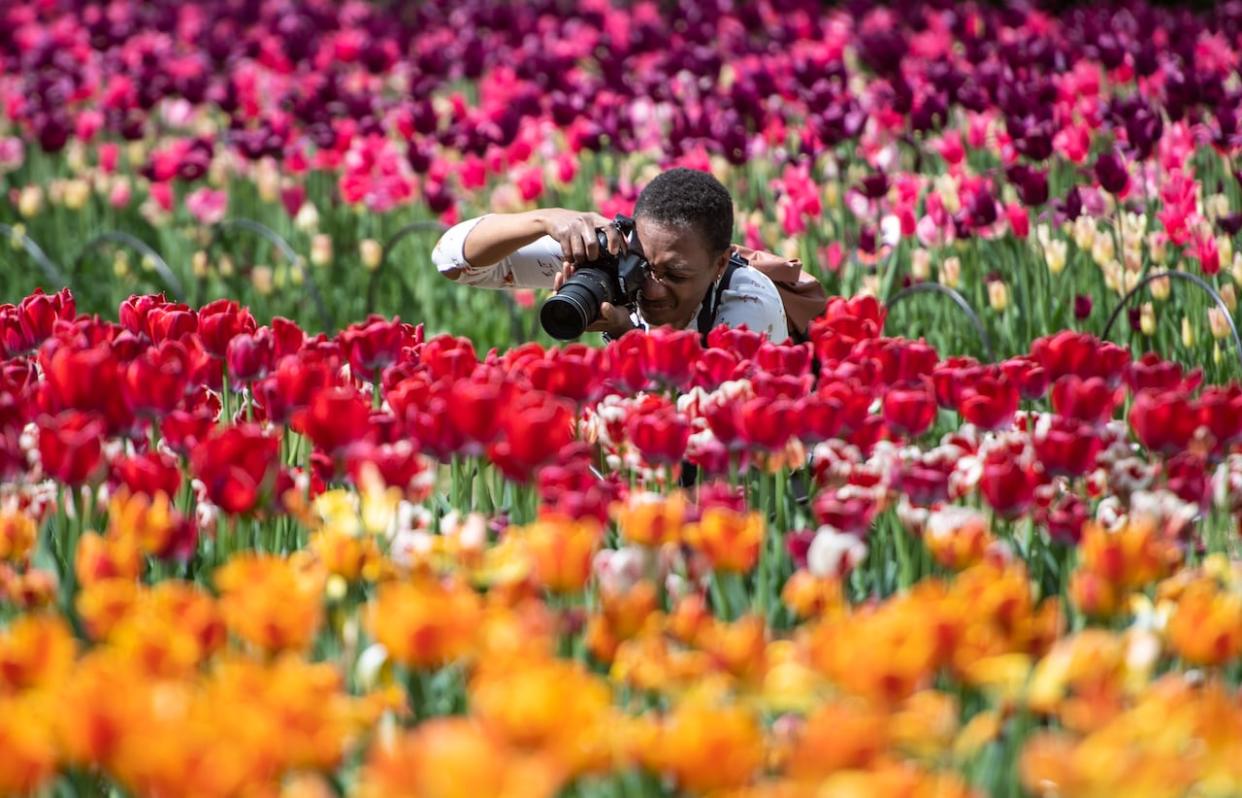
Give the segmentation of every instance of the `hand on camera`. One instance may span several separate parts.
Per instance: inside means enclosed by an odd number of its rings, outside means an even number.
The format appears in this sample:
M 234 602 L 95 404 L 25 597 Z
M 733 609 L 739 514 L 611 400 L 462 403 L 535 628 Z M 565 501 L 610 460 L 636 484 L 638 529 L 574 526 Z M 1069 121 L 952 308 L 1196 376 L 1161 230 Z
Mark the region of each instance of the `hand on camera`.
M 598 213 L 558 209 L 550 213 L 544 224 L 546 232 L 560 244 L 565 260 L 572 263 L 581 263 L 596 260 L 602 255 L 597 238 L 596 230 L 603 227 L 607 240 L 609 253 L 614 254 L 625 250 L 625 242 L 620 232 L 616 230 L 611 220 Z
M 589 332 L 599 332 L 606 333 L 615 338 L 619 337 L 630 330 L 635 328 L 628 309 L 605 302 L 600 305 L 600 317 L 585 330 Z M 566 281 L 573 275 L 575 268 L 573 263 L 566 261 L 562 265 L 562 270 L 554 278 L 554 290 L 559 291 Z

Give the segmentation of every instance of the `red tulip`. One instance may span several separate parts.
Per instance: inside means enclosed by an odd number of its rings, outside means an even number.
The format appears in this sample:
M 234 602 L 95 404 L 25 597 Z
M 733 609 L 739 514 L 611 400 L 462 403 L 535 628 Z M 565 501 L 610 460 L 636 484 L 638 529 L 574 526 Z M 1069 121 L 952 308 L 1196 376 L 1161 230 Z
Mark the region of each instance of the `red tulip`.
M 885 423 L 896 432 L 911 437 L 916 437 L 929 429 L 936 418 L 937 406 L 932 394 L 921 384 L 914 387 L 891 387 L 885 394 L 883 400 L 883 418 Z
M 737 355 L 723 348 L 710 348 L 704 351 L 695 365 L 695 374 L 694 385 L 709 390 L 713 390 L 725 382 L 735 378 L 736 372 L 741 362 Z
M 458 379 L 470 376 L 478 364 L 478 360 L 473 344 L 469 339 L 440 335 L 426 342 L 421 349 L 421 361 L 435 379 L 447 377 Z
M 817 393 L 806 397 L 795 404 L 794 418 L 801 422 L 796 435 L 810 445 L 834 438 L 841 428 L 843 419 L 842 410 L 843 402 L 832 397 Z
M 68 486 L 76 487 L 89 481 L 98 469 L 101 462 L 101 444 L 105 431 L 103 423 L 98 417 L 75 410 L 67 410 L 55 416 L 44 416 L 39 423 L 38 445 L 43 470 L 48 476 Z
M 172 411 L 185 396 L 189 378 L 187 362 L 188 356 L 186 349 L 178 340 L 167 340 L 157 346 L 151 346 L 127 365 L 124 373 L 123 392 L 127 406 L 136 413 L 160 418 Z
M 274 353 L 273 362 L 277 363 L 286 356 L 295 355 L 299 352 L 305 341 L 305 333 L 294 321 L 276 315 L 272 320 L 270 325 L 274 341 Z
M 810 373 L 813 355 L 813 351 L 809 343 L 796 345 L 775 345 L 768 343 L 764 343 L 757 352 L 755 358 L 761 368 L 773 374 L 783 375 L 801 376 Z
M 654 412 L 636 412 L 627 420 L 626 427 L 627 435 L 642 455 L 645 461 L 652 464 L 669 464 L 679 462 L 684 455 L 691 432 L 689 423 L 671 407 L 666 407 Z
M 935 349 L 920 341 L 908 341 L 897 339 L 878 338 L 860 341 L 850 355 L 858 359 L 873 357 L 879 361 L 881 369 L 880 377 L 885 384 L 890 385 L 918 381 L 932 373 L 938 363 L 938 356 Z
M 1199 507 L 1201 511 L 1206 511 L 1211 505 L 1212 486 L 1205 459 L 1192 452 L 1182 452 L 1170 459 L 1165 465 L 1166 485 L 1169 490 L 1183 500 Z
M 149 336 L 156 344 L 169 339 L 181 339 L 196 332 L 198 328 L 198 316 L 187 305 L 170 303 L 150 308 L 146 315 Z
M 646 389 L 649 381 L 646 356 L 647 340 L 641 331 L 631 331 L 605 346 L 602 364 L 608 382 L 621 392 L 634 393 Z
M 132 295 L 121 303 L 119 307 L 119 323 L 127 330 L 135 335 L 151 338 L 148 316 L 153 309 L 168 304 L 164 293 L 144 295 Z
M 186 456 L 208 437 L 215 426 L 216 414 L 205 409 L 193 410 L 174 410 L 161 420 L 160 430 L 163 441 L 180 455 Z
M 738 328 L 732 328 L 721 325 L 709 332 L 708 337 L 708 347 L 724 350 L 736 355 L 740 360 L 749 360 L 754 358 L 765 339 L 761 334 L 742 327 Z
M 264 491 L 273 484 L 278 463 L 279 439 L 264 434 L 256 424 L 245 424 L 225 428 L 199 444 L 191 454 L 192 473 L 204 484 L 209 499 L 227 514 L 239 515 L 251 512 L 258 506 Z
M 1082 531 L 1089 517 L 1087 505 L 1079 496 L 1073 493 L 1067 493 L 1054 500 L 1047 508 L 1037 508 L 1035 515 L 1036 521 L 1045 526 L 1051 539 L 1070 545 L 1077 545 L 1082 536 Z
M 58 293 L 49 295 L 38 289 L 20 302 L 17 309 L 19 322 L 26 345 L 25 349 L 35 348 L 52 335 L 54 325 L 57 320 L 72 321 L 76 315 L 76 303 L 69 289 L 64 287 Z
M 602 371 L 601 364 L 603 353 L 600 349 L 579 344 L 571 344 L 562 349 L 553 349 L 543 357 L 532 362 L 525 372 L 530 380 L 532 388 L 562 397 L 580 405 L 597 396 Z
M 982 475 L 979 482 L 980 491 L 988 503 L 999 516 L 1008 519 L 1014 519 L 1025 513 L 1032 503 L 1037 480 L 1036 476 L 1030 468 L 1022 466 L 1016 458 L 1006 451 L 1000 451 L 990 454 L 985 458 Z
M 973 358 L 954 356 L 938 363 L 931 375 L 932 384 L 938 406 L 947 409 L 956 409 L 960 401 L 962 390 L 976 379 L 986 374 L 987 370 Z
M 318 392 L 311 401 L 303 422 L 305 433 L 319 449 L 334 457 L 350 446 L 369 437 L 371 406 L 365 397 L 352 387 L 329 387 Z
M 472 454 L 482 453 L 487 446 L 493 442 L 499 432 L 504 410 L 513 399 L 513 389 L 497 371 L 489 374 L 452 382 L 448 390 L 447 418 L 473 447 Z
M 1102 425 L 1113 416 L 1115 409 L 1121 398 L 1102 378 L 1094 377 L 1083 379 L 1075 375 L 1067 375 L 1059 379 L 1054 383 L 1051 394 L 1051 401 L 1054 411 L 1060 416 L 1077 419 L 1095 425 Z
M 868 416 L 869 408 L 875 397 L 865 387 L 855 380 L 825 383 L 817 392 L 827 400 L 837 402 L 840 406 L 840 434 L 847 436 L 864 425 Z
M 1019 395 L 1017 389 L 1008 379 L 984 376 L 975 379 L 962 387 L 958 407 L 958 411 L 964 420 L 984 430 L 996 430 L 1010 426 L 1019 406 Z
M 1163 391 L 1155 389 L 1145 389 L 1138 392 L 1130 411 L 1129 420 L 1137 438 L 1149 450 L 1167 456 L 1186 450 L 1200 424 L 1200 412 L 1184 395 L 1176 391 Z
M 16 306 L 11 304 L 0 305 L 0 356 L 9 357 L 22 354 L 33 348 L 28 342 L 22 329 L 20 316 Z
M 1075 477 L 1082 476 L 1094 466 L 1101 442 L 1092 426 L 1076 419 L 1052 415 L 1048 420 L 1047 430 L 1038 430 L 1032 439 L 1037 459 L 1049 475 Z
M 1218 450 L 1222 450 L 1242 440 L 1242 387 L 1234 384 L 1227 387 L 1212 387 L 1203 391 L 1198 402 L 1198 422 L 1206 427 L 1214 440 Z
M 407 440 L 394 442 L 376 445 L 364 443 L 350 450 L 347 462 L 348 471 L 356 486 L 360 484 L 363 468 L 368 465 L 373 466 L 386 486 L 406 490 L 410 488 L 412 482 L 425 469 L 417 447 Z
M 227 345 L 226 357 L 230 378 L 235 385 L 247 385 L 262 378 L 271 370 L 274 357 L 275 344 L 270 328 L 264 327 L 252 332 L 240 332 L 232 336 Z
M 1017 386 L 1021 398 L 1030 401 L 1042 398 L 1047 391 L 1049 383 L 1049 373 L 1039 362 L 1027 356 L 1008 359 L 999 364 L 1004 377 Z
M 1135 394 L 1147 388 L 1155 388 L 1168 390 L 1177 389 L 1189 392 L 1197 388 L 1202 383 L 1203 373 L 1201 369 L 1197 369 L 1183 379 L 1183 369 L 1181 365 L 1171 361 L 1164 360 L 1154 352 L 1148 352 L 1139 359 L 1130 363 L 1125 370 L 1125 382 Z
M 655 380 L 668 387 L 683 388 L 689 384 L 694 373 L 696 364 L 703 352 L 698 333 L 692 330 L 671 330 L 667 328 L 658 328 L 641 335 L 645 338 L 646 350 L 646 372 L 649 379 Z
M 405 338 L 401 323 L 397 320 L 388 320 L 373 313 L 363 322 L 351 325 L 341 332 L 337 338 L 356 378 L 370 380 L 379 372 L 398 360 Z
M 1129 352 L 1114 344 L 1103 342 L 1087 334 L 1070 331 L 1063 331 L 1056 334 L 1038 339 L 1032 344 L 1030 357 L 1044 367 L 1053 383 L 1064 376 L 1072 374 L 1085 379 L 1094 376 L 1102 377 L 1110 386 L 1117 384 L 1130 360 Z
M 793 401 L 783 398 L 773 400 L 757 397 L 746 401 L 741 405 L 739 415 L 742 439 L 750 448 L 771 452 L 782 450 L 798 429 L 797 406 Z
M 489 450 L 492 459 L 510 479 L 523 483 L 529 482 L 536 468 L 553 459 L 561 449 L 573 440 L 573 409 L 568 403 L 545 394 L 528 392 L 519 395 L 506 414 L 499 438 Z
M 945 468 L 914 461 L 902 469 L 894 487 L 902 492 L 914 506 L 927 507 L 946 500 L 949 494 L 949 473 Z
M 258 325 L 249 310 L 240 306 L 237 302 L 226 299 L 220 299 L 209 303 L 200 309 L 198 315 L 198 333 L 207 351 L 217 358 L 223 359 L 227 356 L 229 344 L 236 336 L 246 333 L 253 333 Z
M 133 493 L 142 493 L 152 497 L 162 491 L 171 499 L 175 499 L 181 484 L 181 473 L 176 462 L 157 451 L 148 451 L 142 454 L 120 458 L 112 463 L 112 474 L 115 479 L 126 486 Z
M 844 533 L 851 534 L 861 538 L 867 535 L 872 521 L 878 509 L 874 499 L 869 496 L 848 496 L 838 492 L 826 492 L 820 494 L 813 502 L 812 509 L 818 524 L 831 526 Z

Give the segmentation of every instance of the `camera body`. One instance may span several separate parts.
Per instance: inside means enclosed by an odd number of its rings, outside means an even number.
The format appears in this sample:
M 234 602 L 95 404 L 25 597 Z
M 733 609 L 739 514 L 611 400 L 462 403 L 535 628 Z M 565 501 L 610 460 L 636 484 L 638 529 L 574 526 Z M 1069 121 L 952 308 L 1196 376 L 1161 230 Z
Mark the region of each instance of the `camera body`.
M 615 255 L 608 252 L 608 241 L 604 229 L 595 230 L 601 254 L 599 258 L 576 266 L 574 273 L 555 294 L 545 301 L 540 312 L 541 325 L 550 336 L 559 340 L 572 340 L 579 337 L 599 318 L 601 305 L 606 302 L 618 307 L 633 307 L 650 271 L 646 258 L 637 252 L 634 223 L 631 218 L 618 214 L 612 224 L 626 242 L 627 250 Z

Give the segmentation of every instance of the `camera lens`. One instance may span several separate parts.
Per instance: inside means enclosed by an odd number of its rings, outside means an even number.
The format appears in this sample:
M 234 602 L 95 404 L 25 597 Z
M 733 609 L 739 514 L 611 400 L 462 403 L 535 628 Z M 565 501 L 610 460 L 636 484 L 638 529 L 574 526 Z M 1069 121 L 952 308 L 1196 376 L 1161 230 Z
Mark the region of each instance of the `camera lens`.
M 608 275 L 595 268 L 583 268 L 574 274 L 561 288 L 559 292 L 545 301 L 540 312 L 541 325 L 550 336 L 559 340 L 571 340 L 580 337 L 589 325 L 598 318 L 601 304 L 610 298 Z

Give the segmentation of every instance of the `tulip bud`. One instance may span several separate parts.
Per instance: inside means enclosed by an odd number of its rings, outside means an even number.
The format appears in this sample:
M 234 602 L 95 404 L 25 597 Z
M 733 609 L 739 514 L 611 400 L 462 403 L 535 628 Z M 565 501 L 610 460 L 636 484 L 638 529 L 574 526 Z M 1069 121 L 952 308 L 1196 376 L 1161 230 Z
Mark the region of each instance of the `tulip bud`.
M 1163 265 L 1167 259 L 1167 244 L 1168 240 L 1167 235 L 1160 231 L 1154 231 L 1147 236 L 1148 249 L 1151 258 L 1155 263 Z
M 1228 197 L 1222 193 L 1217 193 L 1208 198 L 1205 204 L 1205 211 L 1210 218 L 1217 219 L 1221 217 L 1229 215 L 1230 205 Z
M 113 209 L 122 210 L 128 206 L 132 197 L 132 192 L 129 178 L 124 176 L 118 176 L 113 179 L 109 193 L 108 202 Z
M 284 264 L 278 264 L 274 270 L 273 275 L 273 286 L 277 291 L 284 289 L 287 283 L 289 276 L 289 267 Z
M 1006 285 L 1001 279 L 993 280 L 988 283 L 988 297 L 990 307 L 996 312 L 1000 313 L 1005 311 L 1008 305 L 1009 299 L 1009 293 Z
M 950 256 L 941 263 L 940 280 L 944 285 L 951 288 L 955 288 L 960 284 L 961 274 L 961 264 L 960 259 L 956 256 Z
M 381 243 L 374 239 L 369 238 L 363 240 L 359 246 L 360 256 L 364 267 L 369 271 L 374 271 L 378 269 L 383 257 L 383 249 Z
M 1235 282 L 1242 283 L 1242 251 L 1234 254 L 1232 261 L 1231 271 Z
M 77 178 L 65 182 L 63 199 L 66 208 L 72 211 L 77 211 L 82 209 L 90 198 L 91 190 L 90 184 L 85 179 Z
M 859 291 L 859 295 L 864 295 L 878 297 L 880 289 L 880 281 L 878 275 L 865 275 L 862 280 L 862 284 Z
M 235 266 L 233 260 L 229 255 L 225 254 L 220 259 L 218 266 L 218 272 L 221 276 L 228 277 L 232 276 L 235 272 Z
M 1237 299 L 1234 284 L 1230 283 L 1226 283 L 1221 288 L 1219 292 L 1223 301 L 1231 313 L 1236 313 L 1237 307 Z
M 1223 357 L 1223 353 L 1218 341 L 1213 344 L 1213 363 L 1218 366 L 1222 363 Z
M 295 286 L 301 286 L 304 281 L 304 271 L 305 265 L 300 257 L 292 264 L 284 268 L 288 271 L 288 277 L 289 283 Z
M 1150 337 L 1155 334 L 1156 328 L 1156 321 L 1153 303 L 1143 303 L 1140 309 L 1140 329 L 1143 335 Z
M 1064 270 L 1067 260 L 1067 242 L 1061 239 L 1050 242 L 1044 246 L 1044 255 L 1050 272 L 1055 275 L 1060 273 Z
M 126 154 L 129 164 L 142 164 L 147 160 L 145 143 L 140 140 L 136 140 L 129 143 L 126 149 Z
M 124 250 L 118 250 L 115 254 L 113 260 L 113 270 L 115 277 L 122 278 L 129 274 L 128 252 Z
M 1041 223 L 1036 226 L 1036 239 L 1042 247 L 1046 249 L 1052 241 L 1051 236 L 1051 231 L 1050 226 L 1046 223 Z
M 319 215 L 316 207 L 312 202 L 305 201 L 295 215 L 294 224 L 297 229 L 303 232 L 312 232 L 317 230 L 319 222 Z
M 279 200 L 280 188 L 280 173 L 273 159 L 265 158 L 259 162 L 256 175 L 256 183 L 260 199 L 266 203 L 274 203 Z
M 1169 298 L 1171 291 L 1171 280 L 1167 277 L 1161 277 L 1150 281 L 1149 286 L 1153 298 L 1159 301 L 1164 301 Z
M 833 182 L 827 182 L 824 187 L 823 194 L 823 204 L 826 209 L 835 209 L 839 207 L 840 203 L 840 193 L 837 183 Z
M 1118 266 L 1118 272 L 1120 275 L 1120 283 L 1123 293 L 1127 293 L 1133 290 L 1136 286 L 1140 278 L 1139 273 L 1119 268 Z
M 1183 316 L 1181 323 L 1181 334 L 1183 344 L 1187 349 L 1191 348 L 1195 345 L 1196 339 L 1193 328 L 1188 317 Z
M 18 205 L 18 211 L 23 218 L 30 218 L 38 214 L 41 210 L 43 206 L 43 191 L 38 185 L 30 185 L 23 188 L 19 194 Z
M 1112 237 L 1108 235 L 1099 235 L 1094 238 L 1091 249 L 1093 259 L 1098 265 L 1102 265 L 1114 259 L 1115 254 L 1115 248 Z
M 208 254 L 202 250 L 197 250 L 192 257 L 192 271 L 195 277 L 200 278 L 207 276 L 209 269 Z
M 938 177 L 934 182 L 934 189 L 939 193 L 944 204 L 945 210 L 951 215 L 956 213 L 961 209 L 960 198 L 956 182 L 952 177 L 946 174 Z
M 1092 218 L 1085 216 L 1079 216 L 1074 223 L 1073 237 L 1078 248 L 1086 250 L 1091 249 L 1097 236 L 1097 232 L 1095 222 Z
M 317 234 L 312 237 L 310 256 L 311 263 L 316 266 L 321 267 L 331 264 L 333 256 L 333 249 L 331 236 L 327 234 Z
M 1230 335 L 1230 327 L 1226 316 L 1218 307 L 1213 307 L 1208 310 L 1208 316 L 1209 326 L 1212 336 L 1218 340 L 1226 338 Z
M 912 253 L 911 260 L 911 272 L 913 277 L 920 281 L 926 281 L 930 279 L 931 273 L 931 253 L 924 249 L 917 249 Z
M 9 246 L 15 251 L 20 250 L 26 234 L 25 224 L 18 223 L 11 226 L 11 232 L 9 236 Z
M 273 286 L 273 272 L 270 266 L 262 265 L 256 265 L 253 269 L 251 275 L 251 282 L 255 289 L 260 295 L 267 296 L 272 292 Z
M 1228 263 L 1232 261 L 1234 254 L 1232 242 L 1232 237 L 1223 235 L 1217 238 L 1217 246 L 1219 257 L 1221 263 Z

